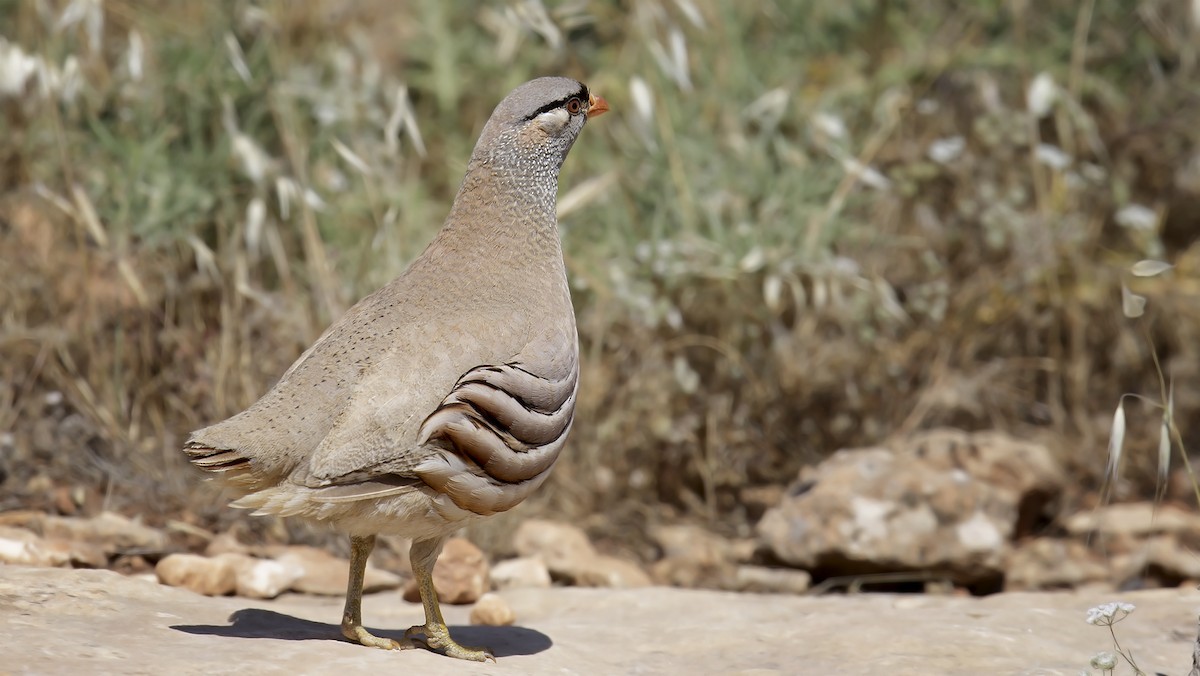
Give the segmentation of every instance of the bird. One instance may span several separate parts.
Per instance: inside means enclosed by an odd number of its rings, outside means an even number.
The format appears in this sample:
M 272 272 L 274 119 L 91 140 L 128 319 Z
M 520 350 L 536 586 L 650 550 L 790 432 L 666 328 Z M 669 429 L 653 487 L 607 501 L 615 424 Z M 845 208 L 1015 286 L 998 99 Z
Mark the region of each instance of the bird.
M 216 475 L 235 493 L 234 507 L 254 510 L 255 515 L 294 516 L 327 524 L 349 536 L 351 559 L 340 632 L 350 641 L 387 650 L 422 647 L 465 660 L 495 660 L 488 649 L 463 646 L 453 640 L 442 616 L 431 574 L 446 539 L 465 525 L 515 507 L 543 484 L 559 457 L 572 426 L 579 383 L 578 338 L 556 215 L 559 172 L 586 121 L 609 110 L 608 102 L 571 77 L 543 77 L 521 84 L 502 99 L 484 125 L 444 224 L 424 250 L 397 278 L 355 304 L 302 353 L 269 391 L 242 413 L 191 433 L 182 450 L 193 465 Z M 425 623 L 408 628 L 401 640 L 372 635 L 362 624 L 361 605 L 365 566 L 379 534 L 411 539 L 411 565 L 425 613 Z

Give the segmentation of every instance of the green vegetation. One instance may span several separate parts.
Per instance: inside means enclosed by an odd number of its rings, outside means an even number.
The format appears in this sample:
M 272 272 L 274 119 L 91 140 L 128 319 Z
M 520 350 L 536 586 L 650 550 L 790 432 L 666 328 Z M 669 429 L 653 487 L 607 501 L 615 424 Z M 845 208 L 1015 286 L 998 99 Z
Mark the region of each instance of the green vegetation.
M 527 507 L 581 519 L 619 542 L 636 541 L 647 519 L 696 518 L 729 533 L 745 532 L 758 516 L 752 491 L 790 481 L 799 466 L 837 450 L 932 426 L 1001 428 L 1051 439 L 1086 490 L 1099 485 L 1113 405 L 1122 392 L 1159 393 L 1152 349 L 1175 384 L 1175 421 L 1200 416 L 1200 80 L 1197 68 L 1200 22 L 1187 3 L 1149 0 L 1020 3 L 876 0 L 837 3 L 635 0 L 628 2 L 204 2 L 48 0 L 0 3 L 0 429 L 0 509 L 45 504 L 75 485 L 113 506 L 205 524 L 235 517 L 186 469 L 178 449 L 188 431 L 248 406 L 339 311 L 402 270 L 440 225 L 478 131 L 494 104 L 514 85 L 541 73 L 575 75 L 607 98 L 615 111 L 589 125 L 564 169 L 560 206 L 585 363 L 573 443 L 548 488 Z M 1126 435 L 1132 491 L 1153 490 L 1159 414 L 1131 405 Z M 1152 300 L 1136 322 L 1121 316 L 1122 283 Z M 1167 260 L 1173 271 L 1135 280 L 1124 271 L 1143 257 Z

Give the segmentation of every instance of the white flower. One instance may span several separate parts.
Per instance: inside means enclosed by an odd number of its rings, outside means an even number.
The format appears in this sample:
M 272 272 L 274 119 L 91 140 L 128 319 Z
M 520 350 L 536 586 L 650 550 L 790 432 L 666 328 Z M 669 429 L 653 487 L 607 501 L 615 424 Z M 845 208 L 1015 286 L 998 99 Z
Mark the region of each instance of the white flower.
M 1117 662 L 1116 656 L 1112 653 L 1108 652 L 1099 652 L 1092 657 L 1090 662 L 1092 667 L 1106 671 L 1111 671 L 1115 669 Z
M 846 157 L 842 159 L 843 169 L 865 185 L 878 190 L 888 190 L 891 185 L 890 180 L 879 171 L 869 166 L 865 165 L 855 158 L 851 157 Z
M 58 90 L 60 99 L 65 103 L 70 103 L 74 101 L 83 83 L 78 60 L 74 55 L 67 57 L 60 74 L 60 80 Z
M 1050 112 L 1058 96 L 1058 88 L 1053 79 L 1048 73 L 1043 72 L 1038 74 L 1030 84 L 1027 93 L 1027 107 L 1030 113 L 1036 118 L 1043 118 Z
M 8 96 L 17 96 L 23 93 L 28 80 L 37 70 L 39 59 L 26 54 L 19 46 L 7 42 L 4 38 L 0 36 L 0 98 Z
M 145 54 L 145 46 L 140 33 L 135 30 L 130 30 L 128 38 L 128 48 L 125 55 L 126 67 L 129 76 L 132 81 L 137 82 L 141 80 L 144 74 Z
M 1124 602 L 1114 601 L 1089 609 L 1087 616 L 1087 623 L 1094 625 L 1107 626 L 1119 621 L 1132 612 L 1136 608 L 1133 604 Z
M 1120 209 L 1115 215 L 1114 219 L 1118 225 L 1130 229 L 1148 231 L 1152 230 L 1158 221 L 1158 216 L 1155 210 L 1140 204 L 1130 204 Z
M 756 271 L 762 267 L 766 260 L 765 252 L 761 247 L 755 246 L 739 261 L 739 266 L 742 271 L 749 272 Z
M 814 127 L 821 133 L 833 139 L 843 139 L 848 135 L 846 125 L 840 117 L 829 113 L 820 112 L 812 116 L 811 121 Z
M 630 93 L 634 104 L 633 108 L 639 123 L 649 126 L 654 122 L 654 99 L 651 89 L 645 80 L 637 75 L 630 79 Z
M 790 98 L 790 94 L 784 88 L 774 88 L 764 93 L 746 107 L 742 112 L 745 116 L 765 128 L 773 128 L 777 127 L 787 110 Z
M 268 174 L 273 173 L 275 166 L 274 160 L 250 137 L 240 132 L 235 132 L 232 139 L 231 150 L 239 162 L 242 173 L 256 183 L 260 183 Z
M 1068 154 L 1056 146 L 1049 144 L 1042 143 L 1037 145 L 1035 149 L 1035 157 L 1041 163 L 1053 169 L 1060 171 L 1070 166 L 1072 159 Z
M 326 203 L 320 195 L 311 188 L 305 188 L 303 192 L 303 198 L 305 203 L 312 209 L 316 211 L 325 211 L 327 207 Z
M 929 147 L 927 153 L 930 159 L 941 164 L 949 163 L 960 156 L 965 147 L 965 139 L 961 136 L 947 137 L 949 138 L 938 139 L 932 142 Z
M 80 23 L 84 25 L 88 39 L 90 51 L 95 52 L 99 50 L 103 36 L 104 16 L 102 0 L 72 0 L 64 9 L 56 24 L 56 30 L 61 31 L 71 28 Z

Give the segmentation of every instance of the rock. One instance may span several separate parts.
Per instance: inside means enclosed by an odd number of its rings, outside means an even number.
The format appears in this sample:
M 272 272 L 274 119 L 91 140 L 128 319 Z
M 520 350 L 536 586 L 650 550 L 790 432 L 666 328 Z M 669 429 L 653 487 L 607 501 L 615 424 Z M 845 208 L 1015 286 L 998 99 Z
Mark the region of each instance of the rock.
M 466 604 L 473 603 L 489 590 L 490 585 L 488 561 L 482 551 L 468 540 L 461 538 L 450 538 L 446 543 L 433 570 L 433 583 L 441 603 L 456 604 Z M 405 589 L 404 598 L 412 602 L 421 600 L 415 579 Z
M 516 615 L 502 597 L 490 591 L 482 595 L 474 605 L 469 616 L 471 624 L 490 626 L 510 626 L 515 623 Z
M 1019 544 L 1009 558 L 1005 575 L 1005 591 L 1027 591 L 1071 588 L 1100 583 L 1111 585 L 1112 573 L 1107 565 L 1083 543 L 1074 540 L 1045 537 L 1030 539 Z
M 651 528 L 650 534 L 662 551 L 663 557 L 652 565 L 653 577 L 660 583 L 691 588 L 730 588 L 737 564 L 750 560 L 753 556 L 756 544 L 753 540 L 731 541 L 695 525 L 674 525 Z
M 756 521 L 769 509 L 777 506 L 783 498 L 786 487 L 778 484 L 767 484 L 769 485 L 746 486 L 741 488 L 738 493 L 738 503 L 746 512 L 746 516 L 749 520 Z
M 115 558 L 107 568 L 125 575 L 140 575 L 144 574 L 149 575 L 151 579 L 157 580 L 153 571 L 155 566 L 144 557 L 140 555 L 132 554 L 134 555 L 121 555 Z
M 207 545 L 205 549 L 205 554 L 211 557 L 227 553 L 250 554 L 250 548 L 243 544 L 239 541 L 235 532 L 231 531 L 226 531 L 215 536 Z
M 985 431 L 970 433 L 953 429 L 939 429 L 917 434 L 898 446 L 901 455 L 926 464 L 930 469 L 953 473 L 961 471 L 1001 493 L 1016 506 L 1017 518 L 1011 531 L 1014 539 L 1030 535 L 1047 513 L 1066 485 L 1067 477 L 1054 452 L 1044 444 L 1018 439 L 1001 431 Z
M 102 547 L 108 555 L 131 553 L 162 552 L 168 548 L 168 539 L 165 533 L 113 512 L 104 512 L 92 518 L 63 517 L 48 515 L 40 520 L 40 531 L 46 538 L 93 543 Z
M 286 560 L 260 559 L 237 553 L 227 553 L 217 556 L 212 560 L 227 560 L 231 562 L 236 572 L 236 581 L 235 590 L 238 596 L 259 599 L 271 599 L 290 589 L 294 583 L 303 576 L 304 570 L 297 562 Z
M 76 514 L 83 502 L 83 493 L 82 489 L 78 487 L 72 488 L 65 486 L 57 486 L 53 493 L 53 500 L 55 508 L 60 514 L 71 516 Z
M 34 533 L 24 529 L 0 526 L 0 563 L 17 565 L 38 566 L 66 566 L 69 560 L 65 554 L 45 546 L 45 541 Z
M 516 588 L 546 588 L 551 586 L 552 582 L 549 571 L 545 563 L 538 557 L 519 557 L 499 562 L 492 567 L 490 575 L 493 588 L 497 590 Z
M 582 529 L 569 524 L 539 519 L 529 519 L 520 524 L 514 535 L 513 544 L 520 557 L 538 557 L 544 562 L 552 575 L 569 577 L 581 566 L 583 562 L 596 556 L 596 552 L 589 539 Z
M 44 512 L 32 510 L 13 510 L 6 512 L 0 513 L 0 527 L 10 527 L 19 528 L 40 533 L 41 531 L 41 525 L 46 516 Z
M 344 675 L 350 673 L 417 673 L 427 676 L 448 676 L 470 672 L 497 674 L 738 674 L 836 674 L 840 676 L 934 676 L 942 674 L 1080 673 L 1092 654 L 1112 647 L 1107 629 L 1085 623 L 1086 609 L 1115 600 L 1133 603 L 1137 610 L 1116 628 L 1122 645 L 1130 647 L 1144 673 L 1187 673 L 1196 634 L 1196 596 L 1177 590 L 1011 593 L 979 597 L 874 594 L 815 596 L 741 594 L 662 587 L 628 590 L 571 588 L 515 589 L 502 594 L 520 625 L 503 628 L 468 625 L 469 606 L 444 606 L 445 618 L 458 642 L 492 648 L 498 663 L 477 668 L 421 649 L 399 652 L 369 649 L 339 640 L 342 598 L 286 596 L 271 601 L 204 596 L 103 571 L 0 566 L 0 626 L 6 669 L 20 673 L 110 675 L 136 673 L 196 676 L 215 673 Z M 424 621 L 421 606 L 381 601 L 363 603 L 365 625 L 390 636 L 401 636 L 405 627 Z
M 93 543 L 81 541 L 70 541 L 59 539 L 44 539 L 43 546 L 48 550 L 56 552 L 55 556 L 65 556 L 68 564 L 73 567 L 80 568 L 103 568 L 109 565 L 109 558 L 103 548 Z
M 1113 582 L 1121 588 L 1176 587 L 1189 581 L 1200 580 L 1200 559 L 1194 550 L 1182 544 L 1175 536 L 1159 535 L 1138 541 L 1138 546 L 1128 551 L 1112 555 Z
M 631 588 L 651 586 L 652 582 L 647 574 L 636 564 L 616 557 L 605 555 L 597 555 L 572 571 L 572 577 L 574 584 L 581 586 L 596 587 Z
M 297 566 L 301 574 L 292 585 L 292 589 L 302 593 L 332 596 L 342 596 L 346 593 L 349 570 L 349 561 L 337 557 L 322 549 L 306 546 L 289 546 L 278 552 L 276 557 L 279 562 Z M 400 587 L 403 581 L 398 575 L 378 569 L 368 563 L 365 571 L 364 584 L 364 593 L 373 593 Z
M 650 564 L 650 573 L 654 582 L 658 584 L 687 588 L 728 589 L 735 574 L 736 566 L 730 563 L 723 563 L 718 566 L 703 566 L 686 560 L 671 558 L 665 558 Z
M 1081 536 L 1096 534 L 1119 539 L 1143 538 L 1155 535 L 1170 534 L 1191 538 L 1200 539 L 1200 514 L 1185 511 L 1173 505 L 1156 505 L 1151 502 L 1117 504 L 1100 507 L 1075 514 L 1065 520 L 1065 528 L 1071 534 Z
M 160 560 L 155 568 L 155 573 L 160 583 L 170 586 L 186 588 L 196 593 L 208 596 L 221 596 L 234 593 L 238 584 L 237 566 L 239 562 L 236 555 L 223 555 L 211 558 L 190 554 L 171 554 Z
M 107 556 L 99 547 L 87 542 L 69 541 L 57 538 L 44 538 L 27 529 L 4 526 L 0 526 L 0 562 L 9 564 L 39 566 L 68 566 L 97 568 L 106 566 L 108 562 Z
M 733 579 L 725 588 L 734 591 L 761 593 L 801 594 L 808 590 L 811 585 L 811 575 L 804 571 L 782 568 L 776 568 L 753 565 L 739 565 L 736 569 Z
M 538 557 L 544 561 L 552 577 L 568 583 L 583 586 L 614 587 L 637 587 L 651 585 L 651 580 L 641 568 L 625 560 L 597 553 L 583 530 L 569 524 L 531 518 L 519 526 L 514 536 L 514 547 L 521 557 Z
M 1012 541 L 1039 518 L 1062 488 L 1065 478 L 1047 447 L 994 433 L 969 434 L 955 431 L 935 431 L 916 436 L 892 449 L 876 448 L 841 450 L 815 467 L 805 468 L 778 507 L 768 511 L 758 526 L 760 537 L 772 554 L 784 563 L 828 576 L 911 571 L 929 571 L 947 576 L 957 584 L 981 591 L 995 591 L 1001 584 Z
M 662 550 L 664 558 L 680 559 L 690 561 L 702 566 L 714 566 L 726 563 L 746 561 L 753 555 L 755 544 L 751 539 L 736 543 L 696 525 L 672 525 L 655 527 L 650 530 L 650 536 Z
M 1032 441 L 1018 439 L 1000 431 L 965 432 L 957 429 L 936 429 L 914 435 L 900 447 L 906 455 L 924 460 L 941 469 L 963 469 L 973 476 L 986 479 L 989 484 L 1022 493 L 1034 490 L 1052 491 L 1060 489 L 1066 480 L 1064 471 L 1046 446 Z

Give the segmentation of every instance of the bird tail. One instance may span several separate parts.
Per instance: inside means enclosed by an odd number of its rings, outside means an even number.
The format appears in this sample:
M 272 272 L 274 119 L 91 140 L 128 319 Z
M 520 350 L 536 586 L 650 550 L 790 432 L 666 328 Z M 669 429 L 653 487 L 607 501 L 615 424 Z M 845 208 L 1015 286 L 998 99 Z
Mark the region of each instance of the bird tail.
M 218 475 L 227 485 L 237 488 L 253 489 L 255 483 L 251 460 L 236 449 L 215 448 L 193 438 L 186 443 L 183 450 L 192 464 L 201 469 Z

